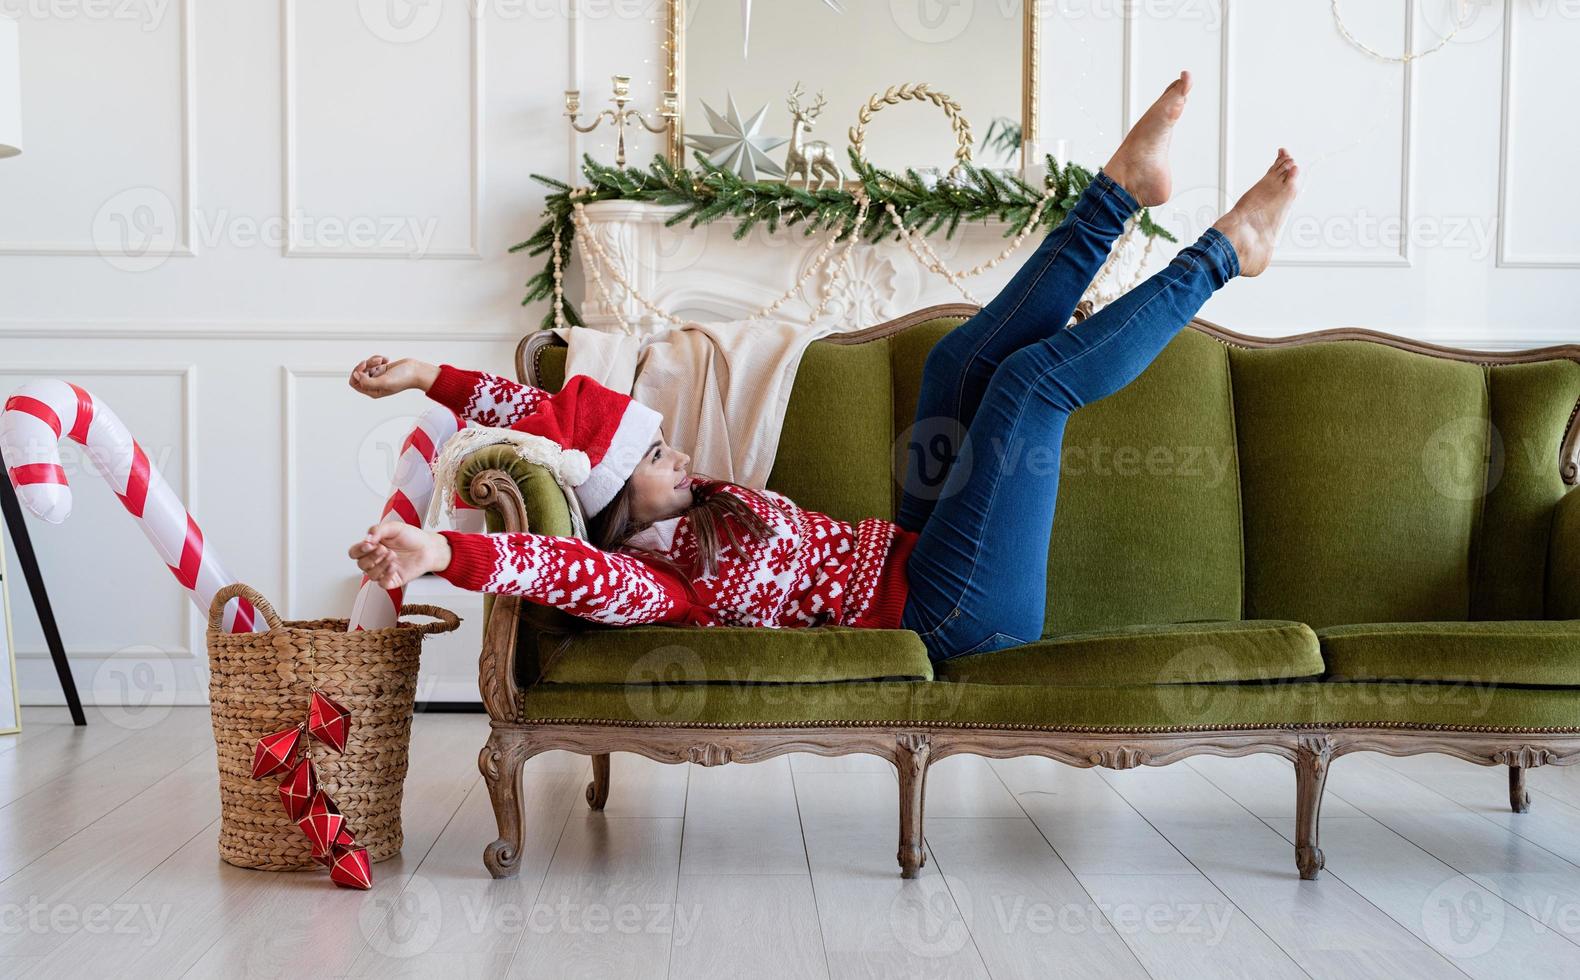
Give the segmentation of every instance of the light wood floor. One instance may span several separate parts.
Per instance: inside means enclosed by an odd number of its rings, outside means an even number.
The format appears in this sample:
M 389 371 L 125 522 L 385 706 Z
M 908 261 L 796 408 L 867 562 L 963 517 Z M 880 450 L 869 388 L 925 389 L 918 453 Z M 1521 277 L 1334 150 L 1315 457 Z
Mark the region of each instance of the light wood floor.
M 401 857 L 375 866 L 372 892 L 337 890 L 320 873 L 272 874 L 234 869 L 217 859 L 217 777 L 206 708 L 90 711 L 90 727 L 73 730 L 62 709 L 25 709 L 22 736 L 0 736 L 0 976 L 95 977 L 387 976 L 690 977 L 1101 977 L 1574 976 L 1580 972 L 1580 770 L 1535 769 L 1532 813 L 1509 813 L 1504 772 L 1431 756 L 1401 761 L 1366 755 L 1341 758 L 1332 768 L 1321 836 L 1329 867 L 1320 882 L 1299 882 L 1293 864 L 1292 768 L 1279 758 L 1198 759 L 1163 769 L 1120 772 L 1067 769 L 1043 760 L 946 759 L 932 768 L 927 806 L 929 858 L 921 878 L 902 882 L 895 863 L 897 804 L 893 767 L 870 757 L 792 756 L 757 765 L 703 769 L 614 756 L 612 799 L 601 815 L 585 808 L 586 759 L 554 752 L 531 761 L 526 778 L 528 840 L 519 878 L 493 882 L 481 866 L 482 847 L 496 835 L 487 795 L 474 764 L 488 727 L 482 715 L 419 716 L 414 730 Z

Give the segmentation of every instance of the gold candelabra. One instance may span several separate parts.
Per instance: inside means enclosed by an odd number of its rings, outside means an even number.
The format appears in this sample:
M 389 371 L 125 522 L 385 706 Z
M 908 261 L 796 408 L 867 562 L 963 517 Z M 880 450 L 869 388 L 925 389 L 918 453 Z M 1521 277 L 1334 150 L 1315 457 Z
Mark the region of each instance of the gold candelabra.
M 625 107 L 630 100 L 630 75 L 614 74 L 612 78 L 614 95 L 609 100 L 614 103 L 614 109 L 602 109 L 585 127 L 576 121 L 580 111 L 580 90 L 568 88 L 565 92 L 566 114 L 574 130 L 583 133 L 592 132 L 606 118 L 615 124 L 617 132 L 617 148 L 616 165 L 623 168 L 626 161 L 625 131 L 627 122 L 634 119 L 648 131 L 655 134 L 663 133 L 678 114 L 676 91 L 663 91 L 663 101 L 658 113 L 661 121 L 655 126 L 650 124 L 641 110 Z

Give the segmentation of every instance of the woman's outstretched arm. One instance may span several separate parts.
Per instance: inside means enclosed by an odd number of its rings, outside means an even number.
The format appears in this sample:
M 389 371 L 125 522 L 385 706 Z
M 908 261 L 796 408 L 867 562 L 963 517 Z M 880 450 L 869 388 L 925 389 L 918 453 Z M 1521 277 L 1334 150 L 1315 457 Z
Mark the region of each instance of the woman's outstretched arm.
M 684 586 L 671 575 L 627 554 L 604 551 L 578 538 L 522 532 L 477 534 L 440 531 L 452 550 L 449 565 L 435 572 L 461 588 L 490 593 L 516 595 L 598 623 L 620 625 L 687 621 L 689 604 Z
M 433 532 L 393 520 L 373 526 L 347 550 L 369 580 L 388 590 L 401 587 L 431 571 L 468 590 L 518 596 L 596 622 L 612 625 L 675 622 L 705 625 L 706 611 L 693 608 L 685 583 L 674 573 L 624 553 L 604 551 L 579 538 L 523 532 L 491 533 Z
M 507 427 L 536 409 L 550 394 L 533 386 L 518 383 L 497 375 L 454 367 L 448 364 L 434 365 L 408 357 L 391 361 L 381 355 L 374 355 L 354 366 L 349 381 L 351 387 L 370 397 L 379 398 L 405 390 L 418 389 L 464 418 L 489 427 Z

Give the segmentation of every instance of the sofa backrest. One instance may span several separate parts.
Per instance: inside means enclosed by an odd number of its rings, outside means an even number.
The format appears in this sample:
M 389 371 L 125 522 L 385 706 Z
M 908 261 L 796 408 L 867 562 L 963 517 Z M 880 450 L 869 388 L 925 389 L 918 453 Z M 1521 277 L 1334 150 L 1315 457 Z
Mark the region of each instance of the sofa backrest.
M 1050 538 L 1045 635 L 1114 626 L 1205 619 L 1287 619 L 1314 626 L 1383 621 L 1540 618 L 1551 506 L 1567 488 L 1559 464 L 1575 447 L 1575 413 L 1580 394 L 1580 350 L 1569 348 L 1476 358 L 1364 331 L 1332 331 L 1268 342 L 1199 322 L 1182 331 L 1138 378 L 1119 392 L 1074 412 L 1066 429 L 1055 519 Z M 848 520 L 896 513 L 904 448 L 898 437 L 912 423 L 926 354 L 938 339 L 969 317 L 970 306 L 931 307 L 895 324 L 810 344 L 798 369 L 769 486 L 805 506 Z M 563 382 L 564 347 L 538 348 L 526 377 L 553 391 Z

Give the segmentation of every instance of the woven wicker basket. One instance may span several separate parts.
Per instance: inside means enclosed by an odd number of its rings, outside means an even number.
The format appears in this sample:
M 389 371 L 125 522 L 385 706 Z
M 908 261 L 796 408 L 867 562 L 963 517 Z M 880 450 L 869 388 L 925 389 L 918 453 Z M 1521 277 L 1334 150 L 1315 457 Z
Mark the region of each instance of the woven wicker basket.
M 402 847 L 401 805 L 422 637 L 455 629 L 461 620 L 449 610 L 425 605 L 404 605 L 402 614 L 434 617 L 440 622 L 418 625 L 403 622 L 388 628 L 347 633 L 347 619 L 282 622 L 270 603 L 252 587 L 237 583 L 218 590 L 212 602 L 208 631 L 211 716 L 218 752 L 221 808 L 220 855 L 226 862 L 241 867 L 278 871 L 314 868 L 307 837 L 283 810 L 276 779 L 250 779 L 256 739 L 303 722 L 314 686 L 350 711 L 349 737 L 344 755 L 316 742 L 309 745 L 321 788 L 334 799 L 372 863 L 396 856 Z M 269 631 L 231 634 L 220 629 L 225 602 L 238 595 L 250 600 L 269 626 Z

